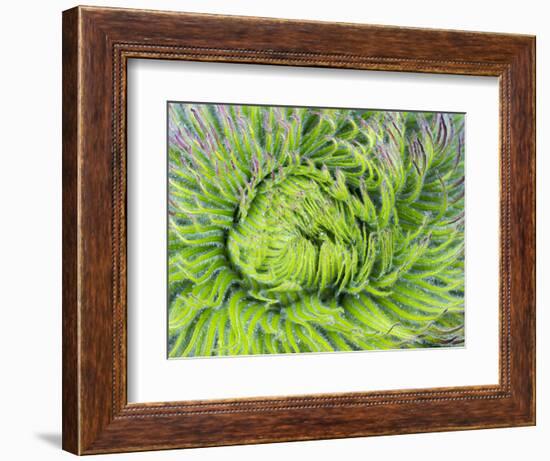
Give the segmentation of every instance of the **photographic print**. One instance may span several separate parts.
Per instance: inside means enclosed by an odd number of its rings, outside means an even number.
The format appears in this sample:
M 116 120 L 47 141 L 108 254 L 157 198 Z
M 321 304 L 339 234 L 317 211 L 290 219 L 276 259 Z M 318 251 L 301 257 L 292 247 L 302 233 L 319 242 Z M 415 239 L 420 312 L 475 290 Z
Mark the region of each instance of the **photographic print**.
M 464 164 L 464 114 L 336 108 L 292 107 L 168 102 L 168 358 L 335 352 L 464 346 Z

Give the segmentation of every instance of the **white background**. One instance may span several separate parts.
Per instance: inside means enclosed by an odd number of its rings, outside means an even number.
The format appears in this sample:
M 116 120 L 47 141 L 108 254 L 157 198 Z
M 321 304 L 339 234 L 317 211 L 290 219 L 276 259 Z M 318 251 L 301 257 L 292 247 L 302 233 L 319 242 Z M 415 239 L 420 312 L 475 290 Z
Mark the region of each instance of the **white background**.
M 0 27 L 3 60 L 0 78 L 0 153 L 2 160 L 0 171 L 1 223 L 0 253 L 1 283 L 0 287 L 2 375 L 0 389 L 3 401 L 0 413 L 1 435 L 0 456 L 7 460 L 42 459 L 70 459 L 71 455 L 60 452 L 61 397 L 61 11 L 74 5 L 71 1 L 30 2 L 20 1 L 3 4 Z M 550 150 L 550 134 L 542 128 L 550 125 L 550 95 L 545 84 L 550 77 L 550 34 L 545 3 L 537 0 L 486 2 L 464 0 L 457 2 L 395 0 L 384 2 L 363 2 L 347 0 L 319 2 L 237 0 L 155 1 L 110 1 L 109 5 L 280 17 L 537 34 L 538 66 L 538 224 L 538 427 L 307 442 L 117 455 L 108 459 L 165 460 L 211 460 L 350 459 L 467 460 L 485 456 L 502 461 L 523 459 L 544 460 L 548 458 L 550 431 L 550 378 L 548 362 L 550 355 L 549 320 L 548 289 L 543 282 L 550 254 L 541 237 L 550 231 L 550 223 L 542 211 L 550 198 L 550 180 L 543 184 L 542 178 L 549 175 L 548 163 L 541 154 Z M 89 0 L 88 4 L 102 4 Z
M 167 61 L 135 60 L 128 65 L 128 291 L 128 399 L 132 402 L 142 402 L 360 391 L 497 384 L 498 379 L 499 169 L 499 91 L 497 77 L 474 77 L 365 71 Z M 339 107 L 381 108 L 465 112 L 466 116 L 466 343 L 465 347 L 390 351 L 367 351 L 351 353 L 301 354 L 222 358 L 166 359 L 166 104 L 167 100 Z

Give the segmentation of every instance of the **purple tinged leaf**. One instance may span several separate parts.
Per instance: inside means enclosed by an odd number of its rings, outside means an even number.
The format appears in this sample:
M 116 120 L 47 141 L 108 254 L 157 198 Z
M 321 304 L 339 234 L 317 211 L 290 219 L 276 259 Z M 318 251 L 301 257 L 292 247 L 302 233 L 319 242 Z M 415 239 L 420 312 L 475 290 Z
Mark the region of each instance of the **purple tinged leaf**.
M 199 125 L 204 134 L 207 130 L 207 129 L 203 120 L 202 115 L 197 108 L 193 107 L 190 108 L 192 109 L 190 109 L 193 114 Z
M 259 163 L 256 157 L 253 157 L 252 160 L 252 169 L 254 172 L 258 172 L 259 170 Z
M 189 150 L 190 148 L 188 144 L 184 141 L 179 131 L 174 131 L 172 135 L 172 141 L 181 148 L 185 150 Z
M 272 133 L 272 129 L 270 125 L 269 124 L 269 112 L 267 111 L 266 110 L 263 114 L 263 118 L 262 122 L 264 131 L 267 133 Z

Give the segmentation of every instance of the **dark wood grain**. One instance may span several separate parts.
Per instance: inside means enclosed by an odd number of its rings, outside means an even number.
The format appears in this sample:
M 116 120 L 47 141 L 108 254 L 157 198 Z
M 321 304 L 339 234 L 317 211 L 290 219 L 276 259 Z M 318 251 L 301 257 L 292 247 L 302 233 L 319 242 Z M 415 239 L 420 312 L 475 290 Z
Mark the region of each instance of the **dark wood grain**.
M 77 454 L 313 439 L 529 425 L 535 423 L 535 71 L 535 37 L 525 36 L 239 17 L 81 7 L 63 13 L 63 448 Z M 134 58 L 206 61 L 498 76 L 500 80 L 501 240 L 499 385 L 476 386 L 435 389 L 205 401 L 128 404 L 126 390 L 126 62 Z
M 62 430 L 63 448 L 74 453 L 80 452 L 79 441 L 79 432 L 80 428 L 78 407 L 79 395 L 78 372 L 79 368 L 78 353 L 78 245 L 77 231 L 78 224 L 78 166 L 78 32 L 78 10 L 74 9 L 65 13 L 63 17 L 62 74 L 62 103 L 63 107 L 62 122 L 62 220 L 62 284 L 63 288 L 62 299 L 62 393 L 63 407 Z

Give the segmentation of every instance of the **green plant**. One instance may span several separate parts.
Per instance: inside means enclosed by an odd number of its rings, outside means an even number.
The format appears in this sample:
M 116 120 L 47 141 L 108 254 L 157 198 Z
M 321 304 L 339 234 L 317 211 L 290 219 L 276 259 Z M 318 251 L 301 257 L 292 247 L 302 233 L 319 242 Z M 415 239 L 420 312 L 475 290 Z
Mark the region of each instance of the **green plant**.
M 311 352 L 450 346 L 464 344 L 464 194 L 463 115 L 451 114 L 170 103 L 169 108 L 169 348 L 170 357 Z

